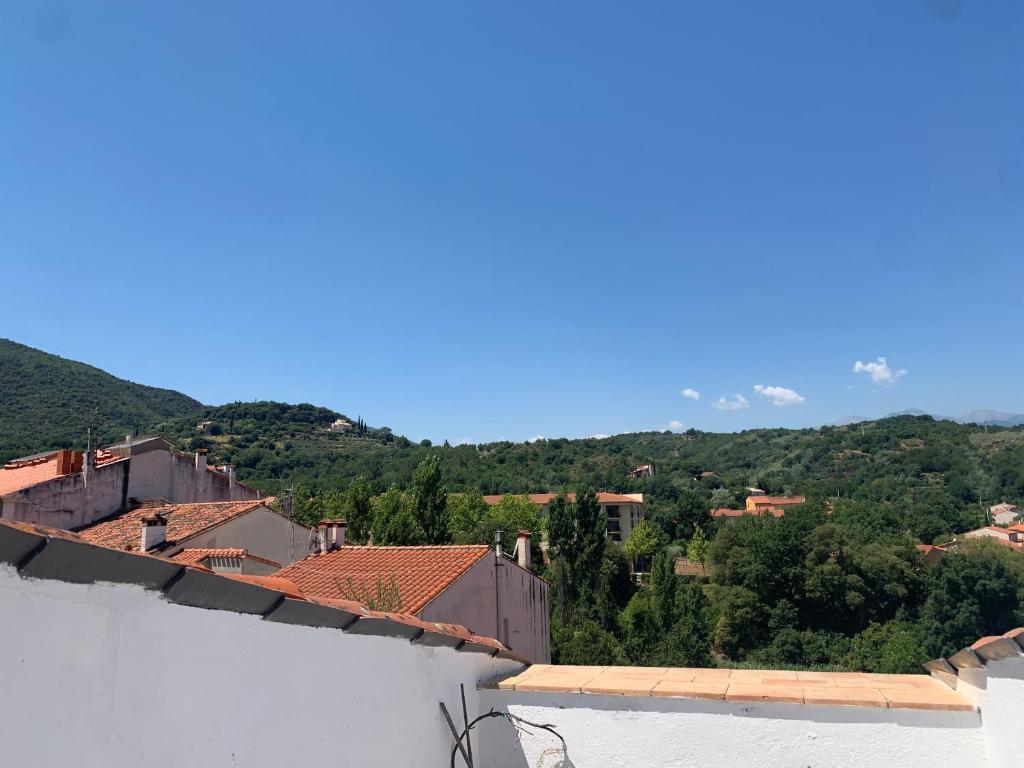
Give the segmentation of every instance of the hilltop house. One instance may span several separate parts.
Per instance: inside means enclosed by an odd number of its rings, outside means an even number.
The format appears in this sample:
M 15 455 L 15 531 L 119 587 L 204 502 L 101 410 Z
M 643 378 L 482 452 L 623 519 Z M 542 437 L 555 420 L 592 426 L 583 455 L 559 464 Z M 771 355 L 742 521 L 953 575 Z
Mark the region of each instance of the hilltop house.
M 642 493 L 620 494 L 602 492 L 595 494 L 601 511 L 607 522 L 607 535 L 612 542 L 621 543 L 628 539 L 633 527 L 644 517 L 644 497 Z M 546 514 L 548 507 L 559 494 L 551 493 L 526 494 L 531 502 L 541 507 L 541 513 Z M 485 503 L 491 506 L 497 505 L 502 500 L 503 495 L 487 495 L 483 497 Z M 575 493 L 566 494 L 568 501 L 575 501 Z
M 550 662 L 548 583 L 530 571 L 530 532 L 519 532 L 516 547 L 517 560 L 506 556 L 499 547 L 495 552 L 486 545 L 416 546 L 354 546 L 345 544 L 345 524 L 341 521 L 325 521 L 319 525 L 317 552 L 273 574 L 296 584 L 304 594 L 315 598 L 354 601 L 376 609 L 412 615 L 425 621 L 462 625 L 477 635 L 495 638 L 525 660 L 544 663 Z
M 125 510 L 144 499 L 154 499 L 167 503 L 256 500 L 261 493 L 235 480 L 234 466 L 216 468 L 207 466 L 206 450 L 198 450 L 193 457 L 175 452 L 171 443 L 160 437 L 139 437 L 95 451 L 58 450 L 11 461 L 0 468 L 0 517 L 11 520 L 37 523 L 64 529 L 76 529 Z
M 207 566 L 216 571 L 263 574 L 270 573 L 305 556 L 309 551 L 312 536 L 310 530 L 271 510 L 268 499 L 236 502 L 211 502 L 141 507 L 91 525 L 80 532 L 82 538 L 91 543 L 124 551 L 149 553 Z
M 629 472 L 628 475 L 633 478 L 654 477 L 656 473 L 656 469 L 654 463 L 639 465 Z

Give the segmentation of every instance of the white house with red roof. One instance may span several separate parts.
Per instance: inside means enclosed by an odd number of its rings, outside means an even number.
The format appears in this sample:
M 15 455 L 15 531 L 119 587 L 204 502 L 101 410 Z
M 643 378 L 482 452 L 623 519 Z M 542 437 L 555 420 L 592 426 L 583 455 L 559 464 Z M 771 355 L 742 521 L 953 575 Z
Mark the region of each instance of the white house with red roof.
M 514 559 L 485 545 L 415 546 L 354 546 L 345 544 L 343 522 L 321 523 L 321 550 L 273 574 L 296 584 L 306 596 L 324 599 L 357 601 L 371 608 L 413 615 L 425 621 L 462 625 L 474 634 L 497 639 L 516 654 L 532 662 L 549 663 L 550 657 L 548 583 L 530 571 L 530 533 L 519 532 Z

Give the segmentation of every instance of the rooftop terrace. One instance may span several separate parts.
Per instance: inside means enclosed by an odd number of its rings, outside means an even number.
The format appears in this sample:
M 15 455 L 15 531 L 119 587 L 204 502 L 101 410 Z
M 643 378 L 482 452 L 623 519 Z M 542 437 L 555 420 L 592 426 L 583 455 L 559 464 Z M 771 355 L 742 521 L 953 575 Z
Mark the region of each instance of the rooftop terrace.
M 350 766 L 450 766 L 464 697 L 467 717 L 496 712 L 471 731 L 474 768 L 526 768 L 530 766 L 691 766 L 707 768 L 742 766 L 838 768 L 1020 768 L 1019 717 L 1024 708 L 1024 628 L 981 640 L 950 658 L 929 663 L 931 676 L 757 670 L 528 666 L 493 639 L 477 637 L 469 629 L 367 610 L 351 602 L 311 599 L 286 579 L 218 575 L 192 564 L 97 546 L 66 532 L 0 520 L 0 676 L 9 695 L 0 698 L 0 742 L 10 764 L 136 766 L 273 766 L 333 761 Z M 514 728 L 505 716 L 553 726 L 568 748 L 544 727 Z M 456 718 L 450 729 L 439 709 L 442 702 Z

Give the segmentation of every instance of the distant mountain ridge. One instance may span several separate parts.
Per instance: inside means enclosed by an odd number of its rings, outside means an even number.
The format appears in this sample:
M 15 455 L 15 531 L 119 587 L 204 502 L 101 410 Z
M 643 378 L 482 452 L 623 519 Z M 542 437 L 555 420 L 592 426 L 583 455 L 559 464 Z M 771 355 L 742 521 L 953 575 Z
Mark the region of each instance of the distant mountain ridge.
M 886 418 L 902 416 L 929 416 L 937 420 L 943 420 L 963 424 L 977 424 L 987 426 L 1001 426 L 1008 427 L 1024 425 L 1024 414 L 1020 414 L 986 409 L 977 409 L 955 416 L 946 416 L 935 414 L 919 409 L 906 409 L 901 411 L 887 414 Z
M 111 442 L 137 429 L 145 430 L 160 422 L 199 411 L 204 407 L 199 401 L 179 392 L 142 385 L 116 377 L 95 367 L 62 358 L 6 339 L 0 339 L 0 461 L 41 451 L 65 447 L 83 447 L 87 428 L 94 426 L 98 443 Z

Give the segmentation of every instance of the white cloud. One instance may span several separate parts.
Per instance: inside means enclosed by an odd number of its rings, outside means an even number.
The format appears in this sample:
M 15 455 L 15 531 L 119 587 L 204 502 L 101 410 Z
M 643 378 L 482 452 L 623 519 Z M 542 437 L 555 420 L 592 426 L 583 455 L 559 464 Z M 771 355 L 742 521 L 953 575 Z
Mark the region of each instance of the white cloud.
M 598 433 L 590 436 L 589 435 L 590 439 L 605 439 L 609 437 L 609 435 L 605 434 Z
M 775 386 L 766 386 L 758 384 L 753 387 L 754 391 L 760 395 L 770 400 L 775 406 L 782 407 L 794 405 L 804 402 L 805 398 L 794 390 L 785 387 Z
M 736 411 L 746 409 L 750 407 L 749 401 L 743 396 L 739 394 L 734 394 L 732 398 L 722 397 L 712 403 L 712 407 L 718 410 L 729 411 Z
M 546 440 L 546 438 L 542 435 L 536 435 L 526 440 L 527 443 L 533 443 Z
M 663 427 L 661 431 L 665 431 L 666 430 L 676 432 L 683 430 L 684 426 L 682 422 L 674 419 L 669 421 L 667 425 Z
M 697 401 L 700 399 L 700 392 L 692 388 L 687 387 L 682 390 L 680 394 L 685 398 L 691 399 Z
M 868 374 L 873 382 L 885 386 L 890 386 L 896 383 L 896 381 L 907 373 L 906 369 L 893 370 L 889 365 L 886 358 L 879 356 L 876 361 L 865 363 L 859 360 L 855 362 L 853 369 L 854 374 L 864 373 Z

